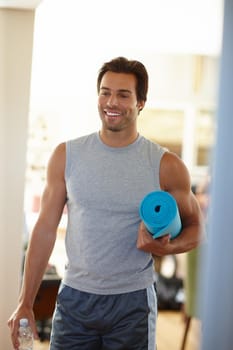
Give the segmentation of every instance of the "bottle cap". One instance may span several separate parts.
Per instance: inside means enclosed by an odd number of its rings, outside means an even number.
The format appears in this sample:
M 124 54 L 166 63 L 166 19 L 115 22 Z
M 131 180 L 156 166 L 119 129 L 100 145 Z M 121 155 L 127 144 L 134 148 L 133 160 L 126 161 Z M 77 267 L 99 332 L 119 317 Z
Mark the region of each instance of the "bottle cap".
M 23 318 L 19 320 L 19 325 L 23 327 L 27 327 L 29 323 L 27 318 Z

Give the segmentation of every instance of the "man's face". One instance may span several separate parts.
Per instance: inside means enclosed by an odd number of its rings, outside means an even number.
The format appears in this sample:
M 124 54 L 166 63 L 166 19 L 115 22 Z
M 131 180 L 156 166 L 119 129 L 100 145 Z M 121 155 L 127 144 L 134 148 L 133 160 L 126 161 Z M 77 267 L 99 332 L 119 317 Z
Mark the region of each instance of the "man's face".
M 98 108 L 101 120 L 103 124 L 103 128 L 109 130 L 113 131 L 118 132 L 127 128 L 135 128 L 138 114 L 139 110 L 143 108 L 144 104 L 143 102 L 138 102 L 136 94 L 136 79 L 133 74 L 117 73 L 112 72 L 108 71 L 104 75 L 101 81 L 98 99 Z

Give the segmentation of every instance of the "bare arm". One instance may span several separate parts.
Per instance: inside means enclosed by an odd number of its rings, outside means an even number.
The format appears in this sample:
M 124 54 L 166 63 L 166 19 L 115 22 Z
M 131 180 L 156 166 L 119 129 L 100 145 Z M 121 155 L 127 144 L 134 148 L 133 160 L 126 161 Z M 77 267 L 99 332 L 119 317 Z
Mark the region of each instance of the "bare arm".
M 137 244 L 138 248 L 147 252 L 150 252 L 155 255 L 161 256 L 169 254 L 176 254 L 188 251 L 198 246 L 203 238 L 203 217 L 198 203 L 191 190 L 190 176 L 187 169 L 184 164 L 174 153 L 166 152 L 161 160 L 160 173 L 160 183 L 161 189 L 170 193 L 176 199 L 182 223 L 182 232 L 174 239 L 172 241 L 168 235 L 154 240 L 146 229 L 145 225 L 141 223 L 139 228 Z
M 28 318 L 34 333 L 34 336 L 37 337 L 37 333 L 33 313 L 33 304 L 42 279 L 55 243 L 57 229 L 66 200 L 66 188 L 64 179 L 65 159 L 65 144 L 61 144 L 56 148 L 49 161 L 47 172 L 47 182 L 42 196 L 41 207 L 38 219 L 33 229 L 26 256 L 24 270 L 23 281 L 21 291 L 19 298 L 19 303 L 17 308 L 10 318 L 8 324 L 11 330 L 12 343 L 13 343 L 15 349 L 18 349 L 18 343 L 17 336 L 19 320 L 21 318 Z

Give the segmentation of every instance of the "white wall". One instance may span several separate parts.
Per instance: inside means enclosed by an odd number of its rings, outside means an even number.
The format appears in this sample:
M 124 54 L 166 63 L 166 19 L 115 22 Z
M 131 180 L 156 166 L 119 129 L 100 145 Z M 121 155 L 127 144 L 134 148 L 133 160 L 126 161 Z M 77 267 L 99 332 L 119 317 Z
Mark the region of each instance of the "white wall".
M 0 311 L 0 345 L 1 349 L 8 350 L 12 349 L 9 332 L 7 325 L 7 320 L 16 306 L 20 284 L 22 251 L 23 215 L 23 205 L 27 132 L 31 64 L 33 36 L 34 16 L 34 10 L 26 10 L 0 9 L 0 120 L 0 162 L 1 166 L 0 175 Z

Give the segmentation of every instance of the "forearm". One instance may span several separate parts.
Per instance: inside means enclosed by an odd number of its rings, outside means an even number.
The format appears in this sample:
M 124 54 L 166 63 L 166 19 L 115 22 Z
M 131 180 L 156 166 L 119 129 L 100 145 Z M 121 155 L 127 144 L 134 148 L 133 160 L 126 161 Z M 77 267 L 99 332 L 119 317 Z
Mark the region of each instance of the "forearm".
M 187 252 L 195 248 L 201 244 L 204 239 L 204 235 L 205 236 L 203 227 L 200 225 L 196 224 L 183 229 L 180 234 L 175 239 L 171 241 L 171 247 L 173 251 L 172 254 L 177 254 Z
M 180 234 L 174 239 L 170 239 L 169 235 L 164 236 L 160 238 L 153 239 L 152 235 L 148 232 L 143 222 L 141 222 L 138 233 L 137 248 L 146 252 L 152 253 L 153 255 L 160 256 L 176 254 L 182 253 L 190 250 L 198 246 L 203 239 L 202 226 L 198 224 L 194 225 L 190 225 L 182 230 Z
M 22 286 L 21 291 L 19 298 L 19 304 L 29 308 L 32 308 L 38 290 L 50 257 L 51 253 L 53 249 L 56 237 L 56 232 L 43 232 L 43 229 L 35 227 L 29 245 L 26 255 L 24 270 Z

